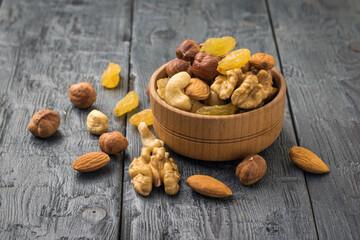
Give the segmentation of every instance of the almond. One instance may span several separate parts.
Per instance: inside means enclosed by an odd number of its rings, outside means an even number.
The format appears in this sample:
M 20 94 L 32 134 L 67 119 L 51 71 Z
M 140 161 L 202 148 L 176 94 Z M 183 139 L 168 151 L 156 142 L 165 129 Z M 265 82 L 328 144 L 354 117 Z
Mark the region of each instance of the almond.
M 314 173 L 320 174 L 329 172 L 329 168 L 328 167 L 319 157 L 309 150 L 306 149 L 302 147 L 294 146 L 289 152 L 290 157 L 297 166 L 302 169 L 309 172 Z
M 102 152 L 92 152 L 83 155 L 76 159 L 72 165 L 73 169 L 78 171 L 81 172 L 90 172 L 95 171 L 103 167 L 110 161 L 110 157 L 106 154 Z
M 251 65 L 259 69 L 264 69 L 268 70 L 274 67 L 275 65 L 275 60 L 273 56 L 263 53 L 257 53 L 253 55 L 252 55 L 250 59 L 250 61 Z
M 187 179 L 187 183 L 189 187 L 193 189 L 195 191 L 206 196 L 214 197 L 218 198 L 227 197 L 232 195 L 232 192 L 226 185 L 219 181 L 209 176 L 203 175 L 193 175 Z
M 198 101 L 204 100 L 208 98 L 210 94 L 210 87 L 206 83 L 201 80 L 197 78 L 191 78 L 189 85 L 185 88 L 185 94 L 192 99 Z

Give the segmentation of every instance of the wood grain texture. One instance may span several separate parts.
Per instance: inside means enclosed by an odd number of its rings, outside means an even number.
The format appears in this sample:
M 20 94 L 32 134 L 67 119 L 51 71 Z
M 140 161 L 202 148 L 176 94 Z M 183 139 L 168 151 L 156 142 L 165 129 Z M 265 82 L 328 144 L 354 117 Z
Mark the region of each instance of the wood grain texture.
M 320 239 L 360 239 L 360 189 L 359 185 L 360 177 L 360 113 L 359 109 L 360 99 L 360 54 L 348 46 L 359 41 L 360 37 L 360 2 L 348 0 L 342 1 L 291 1 L 269 0 L 270 9 L 283 67 L 283 74 L 287 80 L 291 106 L 297 131 L 299 145 L 316 153 L 330 167 L 330 173 L 325 175 L 306 174 L 307 181 L 313 207 L 318 233 Z
M 122 157 L 111 157 L 111 162 L 101 170 L 91 173 L 78 173 L 71 168 L 71 164 L 79 156 L 92 151 L 99 151 L 98 138 L 87 131 L 86 124 L 86 116 L 94 107 L 109 116 L 109 130 L 125 132 L 124 118 L 116 118 L 112 112 L 117 101 L 126 94 L 128 81 L 128 62 L 131 4 L 127 1 L 46 1 L 11 0 L 3 1 L 0 11 L 0 160 L 0 239 L 117 239 L 119 234 L 122 187 Z M 27 125 L 33 114 L 41 108 L 49 108 L 59 113 L 61 122 L 58 132 L 46 140 L 35 138 L 27 131 Z M 68 99 L 67 92 L 69 85 L 86 80 L 94 85 L 97 95 L 97 100 L 91 108 L 84 110 L 76 109 Z M 101 86 L 101 74 L 111 60 L 122 65 L 121 85 L 113 90 L 107 90 Z
M 182 177 L 180 184 L 180 192 L 174 196 L 167 196 L 162 187 L 155 188 L 148 197 L 139 196 L 133 189 L 128 171 L 133 157 L 138 157 L 142 146 L 136 127 L 127 124 L 127 137 L 130 142 L 125 161 L 121 239 L 290 239 L 316 239 L 316 232 L 303 172 L 293 165 L 288 157 L 288 151 L 296 142 L 289 112 L 286 106 L 283 131 L 276 142 L 260 154 L 267 160 L 268 170 L 264 179 L 251 187 L 242 186 L 235 174 L 235 169 L 240 160 L 221 163 L 198 161 L 183 157 L 170 151 L 170 155 L 179 166 Z M 233 36 L 238 42 L 237 47 L 247 47 L 254 53 L 264 52 L 277 56 L 264 1 L 156 1 L 135 1 L 131 56 L 130 89 L 135 90 L 140 96 L 140 105 L 134 112 L 150 107 L 148 98 L 145 93 L 148 82 L 153 72 L 163 64 L 174 58 L 177 46 L 185 39 L 193 39 L 201 43 L 210 37 Z M 188 177 L 195 174 L 209 175 L 225 183 L 233 192 L 233 196 L 222 200 L 204 197 L 192 191 L 185 182 Z
M 283 123 L 286 94 L 286 85 L 285 80 L 280 72 L 275 68 L 271 70 L 273 77 L 274 84 L 280 89 L 275 99 L 263 107 L 246 113 L 224 116 L 207 116 L 185 112 L 169 105 L 159 97 L 156 88 L 156 80 L 167 77 L 166 64 L 157 69 L 152 76 L 149 83 L 150 87 L 149 94 L 153 116 L 153 124 L 154 130 L 158 137 L 172 150 L 186 157 L 202 160 L 215 161 L 223 161 L 239 159 L 251 154 L 259 153 L 271 145 L 277 138 L 281 131 Z

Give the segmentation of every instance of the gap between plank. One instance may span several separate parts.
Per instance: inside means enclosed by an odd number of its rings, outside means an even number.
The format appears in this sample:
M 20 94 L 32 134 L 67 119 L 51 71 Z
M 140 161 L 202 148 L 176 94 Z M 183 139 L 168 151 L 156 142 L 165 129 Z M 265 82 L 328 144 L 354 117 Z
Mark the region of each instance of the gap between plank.
M 128 57 L 128 80 L 127 93 L 128 93 L 130 89 L 131 67 L 131 59 L 132 43 L 133 35 L 132 37 L 133 32 L 133 28 L 134 8 L 134 1 L 136 0 L 131 0 L 130 5 L 131 12 L 130 15 L 130 33 Z M 124 184 L 125 164 L 125 150 L 122 154 L 122 162 L 123 160 L 122 169 L 121 192 L 120 209 L 120 217 L 119 226 L 118 239 L 121 239 L 122 221 L 124 220 L 122 219 L 123 213 L 123 208 L 124 188 Z M 127 137 L 127 124 L 128 114 L 127 112 L 125 119 L 125 125 L 124 123 L 125 129 L 125 137 Z
M 280 70 L 283 75 L 283 70 L 281 58 L 278 45 L 276 36 L 271 16 L 270 9 L 268 2 L 268 0 L 264 0 L 265 2 L 267 12 L 270 26 L 272 34 L 273 39 L 275 44 L 276 50 L 278 57 L 280 69 Z M 296 140 L 296 144 L 299 145 L 299 140 L 298 133 L 295 122 L 295 119 L 289 95 L 288 89 L 286 89 L 286 94 L 292 125 L 293 127 Z M 319 239 L 318 227 L 317 226 L 315 215 L 312 202 L 311 196 L 309 191 L 307 179 L 305 175 L 305 172 L 303 172 L 304 177 L 307 191 L 310 203 L 313 218 L 314 222 L 317 239 Z

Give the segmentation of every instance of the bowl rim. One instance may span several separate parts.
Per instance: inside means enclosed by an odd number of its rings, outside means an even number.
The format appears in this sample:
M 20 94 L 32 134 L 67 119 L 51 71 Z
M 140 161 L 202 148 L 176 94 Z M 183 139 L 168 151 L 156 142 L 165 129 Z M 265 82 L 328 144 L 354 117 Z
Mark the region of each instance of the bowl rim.
M 153 99 L 164 107 L 178 114 L 188 117 L 193 117 L 207 119 L 214 119 L 214 120 L 239 118 L 246 115 L 250 114 L 254 114 L 260 111 L 266 110 L 266 109 L 271 108 L 276 104 L 281 101 L 281 100 L 286 94 L 286 82 L 284 77 L 280 71 L 277 68 L 273 67 L 270 71 L 273 76 L 273 78 L 277 77 L 280 84 L 279 91 L 276 97 L 271 101 L 263 106 L 253 110 L 246 112 L 229 115 L 203 115 L 185 111 L 174 107 L 165 102 L 165 100 L 161 99 L 156 90 L 156 77 L 165 69 L 167 65 L 170 61 L 169 61 L 156 70 L 152 75 L 150 79 L 149 86 L 149 93 L 153 98 Z

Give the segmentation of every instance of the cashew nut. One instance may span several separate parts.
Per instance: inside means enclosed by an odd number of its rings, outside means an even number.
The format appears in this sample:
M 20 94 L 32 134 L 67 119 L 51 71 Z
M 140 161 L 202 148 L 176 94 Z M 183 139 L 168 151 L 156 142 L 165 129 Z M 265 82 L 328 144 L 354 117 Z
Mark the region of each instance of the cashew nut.
M 157 93 L 163 100 L 165 96 L 165 89 L 167 84 L 169 80 L 169 78 L 161 78 L 156 81 L 157 87 Z
M 189 97 L 183 93 L 184 88 L 190 83 L 190 79 L 191 79 L 190 75 L 186 72 L 179 72 L 170 78 L 166 86 L 165 91 L 165 101 L 172 106 L 186 111 L 190 111 L 191 109 L 191 102 Z

